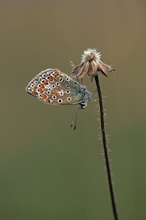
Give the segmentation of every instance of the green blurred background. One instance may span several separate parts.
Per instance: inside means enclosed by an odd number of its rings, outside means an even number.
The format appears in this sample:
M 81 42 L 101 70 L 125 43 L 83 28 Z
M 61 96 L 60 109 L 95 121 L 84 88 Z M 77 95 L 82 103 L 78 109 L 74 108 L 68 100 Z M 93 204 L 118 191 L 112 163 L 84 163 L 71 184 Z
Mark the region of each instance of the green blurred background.
M 95 48 L 102 53 L 102 60 L 117 69 L 117 73 L 110 73 L 108 79 L 100 75 L 100 80 L 104 96 L 107 119 L 106 119 L 113 179 L 120 220 L 146 220 L 146 214 L 146 124 L 146 97 L 146 24 L 146 1 L 142 0 L 126 1 L 84 0 L 67 0 L 57 1 L 41 0 L 18 1 L 0 0 L 0 30 L 1 92 L 0 165 L 0 220 L 49 220 L 80 220 L 113 219 L 106 176 L 105 168 L 99 132 L 99 122 L 98 107 L 96 103 L 90 103 L 84 112 L 79 110 L 77 130 L 69 129 L 76 106 L 52 106 L 46 105 L 25 93 L 25 85 L 39 72 L 49 67 L 58 68 L 70 75 L 71 71 L 70 60 L 78 65 L 83 50 L 90 48 Z M 92 93 L 95 89 L 95 85 L 86 77 L 84 83 Z

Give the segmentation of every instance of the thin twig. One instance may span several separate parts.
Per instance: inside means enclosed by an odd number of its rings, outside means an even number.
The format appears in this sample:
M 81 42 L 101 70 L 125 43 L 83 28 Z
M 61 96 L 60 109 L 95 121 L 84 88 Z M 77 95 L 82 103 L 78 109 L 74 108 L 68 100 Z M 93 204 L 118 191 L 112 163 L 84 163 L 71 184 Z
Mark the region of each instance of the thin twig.
M 95 76 L 95 80 L 97 88 L 99 101 L 100 115 L 101 130 L 102 134 L 102 140 L 104 151 L 104 155 L 106 166 L 107 175 L 109 188 L 111 201 L 112 205 L 113 214 L 114 216 L 114 220 L 118 220 L 118 216 L 116 204 L 115 199 L 113 187 L 111 173 L 110 165 L 109 161 L 108 150 L 106 138 L 105 127 L 104 116 L 104 112 L 103 101 L 102 96 L 101 89 L 99 81 L 98 74 Z

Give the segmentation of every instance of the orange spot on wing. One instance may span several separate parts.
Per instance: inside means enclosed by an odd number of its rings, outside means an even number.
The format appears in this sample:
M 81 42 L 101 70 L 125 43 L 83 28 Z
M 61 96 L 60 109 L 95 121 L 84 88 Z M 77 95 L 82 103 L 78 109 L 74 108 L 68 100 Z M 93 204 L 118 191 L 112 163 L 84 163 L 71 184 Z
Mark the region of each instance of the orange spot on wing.
M 56 77 L 60 74 L 56 71 L 54 75 Z
M 49 81 L 53 81 L 53 77 L 51 75 L 49 78 Z
M 41 87 L 39 90 L 40 93 L 43 93 L 43 91 Z
M 42 96 L 42 99 L 44 99 L 46 98 L 46 95 L 42 94 L 41 98 Z
M 48 103 L 52 102 L 48 99 L 46 99 L 46 102 Z
M 40 84 L 40 88 L 44 88 L 44 85 L 42 84 Z
M 48 84 L 48 80 L 45 80 L 44 83 L 45 85 Z

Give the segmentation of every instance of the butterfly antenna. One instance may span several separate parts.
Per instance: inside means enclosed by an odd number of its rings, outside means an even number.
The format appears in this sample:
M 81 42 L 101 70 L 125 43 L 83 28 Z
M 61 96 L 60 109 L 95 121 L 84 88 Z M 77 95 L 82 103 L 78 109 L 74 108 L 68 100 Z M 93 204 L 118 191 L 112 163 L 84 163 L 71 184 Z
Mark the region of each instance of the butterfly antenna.
M 97 101 L 97 98 L 94 98 L 95 92 L 97 92 L 97 89 L 93 91 L 93 93 L 91 94 L 91 100 L 89 101 L 94 102 Z M 94 99 L 93 98 L 94 98 Z
M 78 111 L 80 108 L 79 106 L 75 111 L 73 119 L 70 127 L 74 127 L 74 130 L 76 130 L 77 119 L 77 115 Z

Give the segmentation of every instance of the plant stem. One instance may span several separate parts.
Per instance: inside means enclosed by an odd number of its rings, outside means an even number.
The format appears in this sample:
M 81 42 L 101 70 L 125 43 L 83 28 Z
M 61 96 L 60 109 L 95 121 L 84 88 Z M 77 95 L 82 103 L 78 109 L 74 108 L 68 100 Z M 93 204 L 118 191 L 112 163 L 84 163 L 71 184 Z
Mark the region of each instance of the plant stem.
M 114 217 L 114 220 L 118 220 L 118 216 L 116 204 L 115 199 L 113 187 L 111 174 L 111 170 L 109 161 L 108 150 L 106 137 L 105 126 L 104 117 L 104 113 L 103 100 L 101 90 L 98 74 L 95 76 L 95 80 L 97 88 L 99 102 L 100 114 L 100 121 L 102 137 L 102 141 L 104 150 L 104 156 L 106 165 L 106 169 L 108 182 L 109 187 L 110 195 L 112 206 L 113 213 Z

